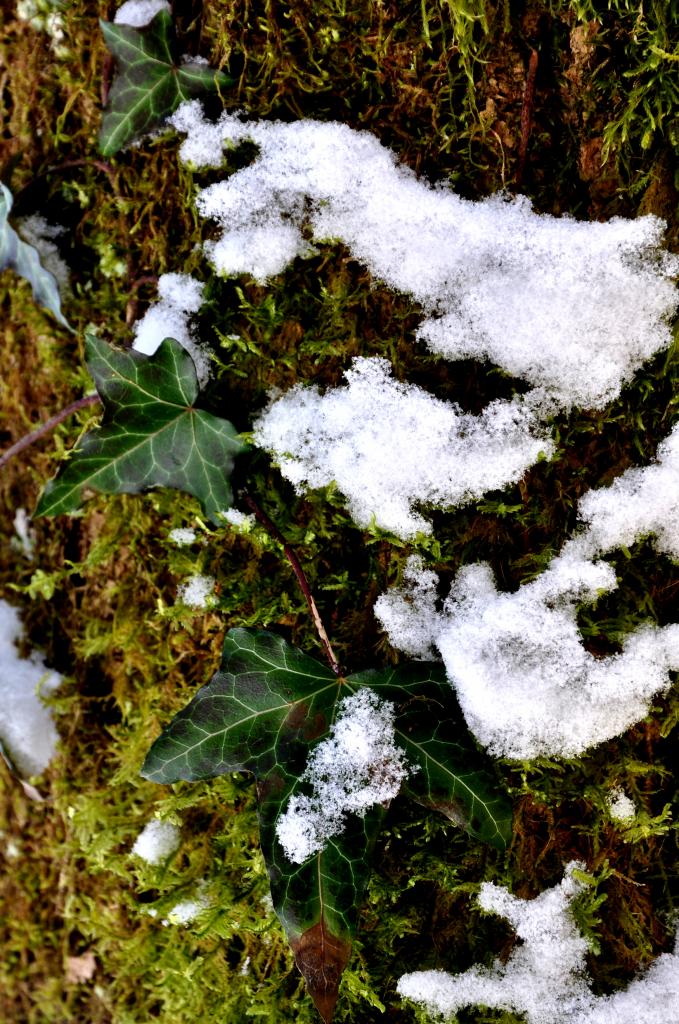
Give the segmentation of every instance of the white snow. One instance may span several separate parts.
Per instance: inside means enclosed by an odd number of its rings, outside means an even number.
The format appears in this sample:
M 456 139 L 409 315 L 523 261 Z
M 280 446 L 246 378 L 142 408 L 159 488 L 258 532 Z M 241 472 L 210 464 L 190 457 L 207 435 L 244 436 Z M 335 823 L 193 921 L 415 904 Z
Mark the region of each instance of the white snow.
M 578 509 L 579 518 L 587 528 L 576 536 L 571 544 L 571 548 L 584 556 L 591 558 L 616 548 L 629 547 L 638 539 L 651 535 L 656 550 L 679 562 L 679 424 L 660 445 L 657 452 L 657 462 L 645 467 L 629 469 L 619 476 L 610 487 L 589 490 L 580 501 Z
M 577 407 L 602 408 L 615 397 L 646 360 L 671 343 L 669 320 L 678 302 L 672 276 L 679 274 L 679 259 L 660 249 L 664 223 L 653 216 L 597 223 L 535 214 L 526 198 L 497 195 L 476 203 L 459 198 L 446 183 L 433 185 L 415 175 L 373 136 L 334 122 L 246 122 L 240 113 L 224 113 L 217 122 L 206 121 L 200 101 L 189 101 L 169 119 L 184 136 L 180 158 L 197 167 L 220 166 L 225 149 L 249 140 L 260 149 L 252 164 L 198 192 L 198 212 L 216 221 L 222 233 L 204 248 L 218 272 L 227 275 L 248 273 L 262 283 L 315 251 L 312 242 L 340 241 L 379 281 L 419 302 L 423 313 L 417 337 L 444 358 L 489 361 L 532 386 L 525 398 L 493 403 L 475 418 L 417 388 L 391 380 L 384 360 L 358 359 L 347 373 L 347 386 L 325 392 L 299 386 L 273 403 L 258 422 L 254 439 L 277 459 L 283 472 L 299 490 L 336 482 L 359 526 L 374 523 L 405 538 L 431 528 L 414 503 L 450 508 L 519 479 L 531 464 L 554 449 L 542 424 L 556 413 Z
M 30 527 L 31 518 L 24 507 L 18 507 L 15 512 L 13 523 L 16 537 L 12 539 L 16 548 L 17 546 L 26 559 L 33 559 L 35 554 L 36 532 Z
M 234 529 L 238 532 L 249 533 L 256 524 L 256 517 L 252 514 L 243 512 L 233 507 L 220 512 L 220 517 Z
M 210 902 L 207 883 L 203 880 L 199 885 L 195 896 L 186 900 L 181 901 L 174 905 L 167 918 L 163 920 L 163 926 L 168 924 L 186 926 L 194 920 L 205 910 L 209 908 Z
M 459 571 L 440 615 L 435 609 L 436 591 L 428 578 L 418 577 L 417 563 L 412 563 L 407 589 L 395 589 L 379 598 L 374 609 L 392 644 L 417 657 L 429 657 L 433 646 L 439 650 L 469 726 L 481 744 L 495 755 L 516 759 L 550 756 L 572 757 L 621 733 L 646 716 L 654 696 L 667 691 L 671 684 L 670 672 L 679 669 L 679 625 L 639 627 L 625 638 L 621 653 L 598 659 L 585 649 L 576 621 L 577 602 L 590 601 L 616 586 L 614 570 L 606 564 L 561 556 L 554 559 L 544 573 L 512 594 L 497 591 L 489 565 L 470 565 Z M 417 614 L 412 625 L 413 577 L 416 582 Z
M 190 528 L 177 527 L 171 530 L 168 535 L 168 539 L 178 546 L 188 546 L 194 544 L 197 539 L 196 531 Z
M 180 832 L 176 825 L 170 822 L 153 819 L 145 825 L 134 843 L 131 852 L 135 855 L 151 865 L 159 864 L 177 851 L 180 841 Z
M 148 309 L 144 316 L 135 324 L 133 349 L 147 355 L 152 355 L 166 337 L 173 337 L 190 354 L 194 362 L 200 386 L 204 388 L 210 376 L 210 360 L 208 351 L 197 339 L 191 323 L 191 318 L 201 307 L 204 284 L 186 274 L 168 273 L 159 277 L 158 282 L 159 301 Z
M 490 403 L 479 417 L 463 413 L 454 405 L 437 399 L 415 385 L 400 383 L 391 376 L 389 361 L 379 358 L 357 358 L 345 375 L 347 385 L 320 394 L 318 388 L 299 385 L 274 402 L 254 424 L 254 443 L 274 454 L 283 475 L 297 487 L 321 487 L 334 481 L 346 496 L 352 517 L 362 527 L 374 523 L 403 537 L 432 532 L 430 524 L 413 506 L 428 505 L 450 508 L 518 480 L 541 454 L 552 455 L 553 445 L 522 398 Z
M 59 10 L 61 0 L 17 0 L 16 13 L 18 19 L 28 23 L 35 30 L 45 32 L 50 38 L 50 46 L 56 57 L 63 60 L 70 55 L 70 49 L 64 44 L 65 36 L 63 17 Z
M 67 230 L 59 225 L 50 225 L 42 216 L 35 214 L 18 220 L 16 226 L 18 232 L 25 242 L 33 246 L 39 254 L 43 267 L 53 275 L 56 281 L 60 295 L 63 299 L 70 294 L 70 269 L 61 256 L 54 239 L 59 237 Z
M 27 777 L 40 774 L 46 769 L 55 752 L 58 736 L 51 712 L 41 699 L 41 695 L 49 695 L 61 684 L 61 676 L 49 670 L 37 653 L 32 653 L 29 658 L 20 658 L 15 645 L 22 638 L 22 629 L 17 609 L 0 599 L 0 677 L 3 681 L 0 708 L 0 742 L 21 774 Z
M 294 863 L 302 863 L 323 848 L 331 837 L 342 832 L 346 815 L 351 813 L 363 816 L 372 805 L 388 803 L 396 796 L 403 780 L 410 772 L 403 751 L 396 746 L 394 738 L 394 708 L 390 702 L 382 700 L 369 689 L 361 689 L 339 702 L 337 717 L 331 728 L 330 735 L 312 750 L 300 780 L 311 785 L 313 794 L 293 794 L 276 825 L 276 834 L 288 859 Z
M 224 149 L 248 140 L 256 144 L 260 153 L 250 165 L 200 191 L 197 200 L 198 211 L 219 224 L 223 234 L 205 248 L 217 271 L 226 275 L 249 273 L 261 283 L 315 250 L 303 235 L 308 229 L 314 241 L 340 240 L 381 282 L 419 302 L 425 314 L 417 335 L 432 349 L 450 359 L 487 359 L 534 386 L 533 404 L 546 414 L 576 406 L 599 409 L 609 402 L 648 358 L 671 343 L 668 321 L 678 301 L 671 277 L 679 273 L 679 260 L 659 249 L 665 224 L 653 216 L 597 223 L 535 214 L 526 198 L 496 195 L 477 203 L 459 198 L 446 183 L 431 185 L 402 164 L 372 135 L 334 122 L 245 122 L 239 113 L 223 114 L 217 123 L 207 121 L 198 100 L 183 104 L 169 121 L 187 137 L 180 150 L 181 159 L 198 167 L 220 166 Z
M 178 589 L 177 596 L 180 601 L 186 605 L 193 608 L 207 608 L 211 603 L 213 596 L 213 592 L 216 580 L 213 577 L 201 574 L 193 574 L 187 580 L 182 583 Z
M 662 954 L 645 974 L 635 980 L 624 990 L 609 996 L 595 996 L 591 990 L 586 965 L 587 943 L 578 930 L 571 912 L 571 903 L 583 887 L 573 873 L 583 865 L 574 862 L 568 865 L 563 882 L 532 900 L 523 900 L 511 895 L 506 888 L 487 883 L 482 885 L 478 901 L 483 910 L 497 914 L 510 922 L 520 940 L 505 964 L 497 961 L 489 968 L 476 966 L 456 976 L 439 971 L 414 972 L 400 977 L 397 990 L 401 996 L 420 1004 L 433 1015 L 449 1018 L 464 1007 L 481 1006 L 525 1015 L 526 1024 L 640 1024 L 667 1024 L 679 1018 L 679 936 L 674 954 Z
M 617 787 L 610 791 L 607 802 L 609 813 L 613 820 L 623 823 L 632 821 L 636 817 L 637 811 L 636 806 L 630 797 L 621 789 L 621 788 Z
M 157 13 L 163 10 L 171 12 L 170 4 L 165 0 L 128 0 L 118 8 L 114 18 L 114 23 L 132 27 L 141 28 L 150 23 Z
M 491 753 L 516 759 L 544 756 L 575 756 L 594 745 L 619 735 L 648 714 L 653 698 L 668 691 L 672 681 L 670 673 L 679 670 L 679 625 L 642 625 L 624 638 L 621 653 L 598 659 L 585 649 L 577 624 L 577 603 L 591 601 L 617 587 L 614 570 L 599 556 L 649 536 L 657 549 L 679 560 L 679 426 L 658 448 L 658 460 L 649 466 L 625 471 L 611 487 L 591 490 L 580 501 L 578 511 L 582 524 L 540 576 L 511 593 L 498 591 L 488 564 L 468 565 L 458 572 L 441 613 L 436 610 L 436 576 L 418 558 L 410 558 L 402 586 L 379 597 L 374 611 L 393 645 L 415 658 L 426 659 L 440 653 L 470 729 Z

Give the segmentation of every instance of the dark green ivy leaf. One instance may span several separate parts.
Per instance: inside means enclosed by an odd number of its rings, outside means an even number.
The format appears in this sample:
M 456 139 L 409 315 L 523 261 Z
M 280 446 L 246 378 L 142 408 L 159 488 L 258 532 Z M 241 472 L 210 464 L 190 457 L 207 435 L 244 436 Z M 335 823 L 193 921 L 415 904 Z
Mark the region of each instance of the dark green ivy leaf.
M 219 512 L 231 506 L 232 496 L 229 480 L 234 458 L 245 448 L 231 423 L 194 407 L 199 391 L 194 362 L 176 340 L 166 338 L 153 356 L 148 356 L 132 351 L 117 351 L 91 334 L 86 339 L 87 364 L 105 408 L 103 425 L 85 434 L 55 479 L 46 485 L 34 515 L 68 514 L 79 508 L 87 489 L 106 493 L 136 493 L 152 487 L 171 487 L 188 492 L 200 500 L 207 515 L 219 524 Z
M 197 63 L 188 62 L 178 63 L 175 58 L 175 39 L 172 19 L 168 11 L 160 10 L 146 27 L 136 28 L 101 21 L 101 27 L 107 47 L 117 62 L 118 70 L 113 82 L 99 137 L 100 151 L 106 156 L 111 156 L 136 137 L 156 127 L 184 101 L 233 84 L 233 80 L 223 73 Z
M 71 329 L 61 311 L 58 286 L 53 274 L 43 267 L 37 250 L 31 245 L 22 240 L 8 222 L 14 199 L 10 191 L 5 185 L 0 183 L 0 270 L 13 269 L 30 283 L 36 303 L 50 310 L 55 317 L 64 327 Z
M 366 686 L 395 705 L 396 740 L 418 771 L 409 777 L 410 791 L 418 801 L 443 811 L 475 835 L 503 849 L 511 837 L 511 807 L 466 727 L 440 665 L 418 663 L 379 671 L 373 670 L 338 679 L 330 670 L 273 634 L 232 628 L 225 639 L 222 667 L 168 726 L 150 750 L 142 770 L 143 777 L 162 783 L 207 778 L 242 769 L 256 775 L 261 843 L 270 878 L 274 908 L 286 932 L 310 992 L 323 1018 L 329 1022 L 335 1007 L 340 977 L 347 963 L 370 868 L 371 853 L 385 810 L 377 806 L 362 818 L 349 814 L 344 832 L 328 841 L 324 850 L 300 865 L 290 863 L 276 836 L 276 826 L 292 795 L 302 790 L 300 781 L 311 749 L 328 736 L 340 700 Z

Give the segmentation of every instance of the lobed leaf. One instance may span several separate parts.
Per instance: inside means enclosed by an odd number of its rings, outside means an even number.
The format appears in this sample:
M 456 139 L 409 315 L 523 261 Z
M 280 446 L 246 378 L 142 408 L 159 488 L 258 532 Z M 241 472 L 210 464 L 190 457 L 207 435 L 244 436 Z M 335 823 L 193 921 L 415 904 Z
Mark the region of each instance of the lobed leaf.
M 171 487 L 188 492 L 201 500 L 205 513 L 215 522 L 219 522 L 218 513 L 231 505 L 232 495 L 229 480 L 234 458 L 245 446 L 230 422 L 194 407 L 199 391 L 195 368 L 190 356 L 175 339 L 165 339 L 154 355 L 148 356 L 133 351 L 119 352 L 91 334 L 86 337 L 87 363 L 104 406 L 104 422 L 84 436 L 54 480 L 45 486 L 34 515 L 71 513 L 79 508 L 87 490 L 109 493 L 136 493 L 152 487 Z
M 290 863 L 276 836 L 276 826 L 290 799 L 298 791 L 311 749 L 328 736 L 340 700 L 366 686 L 396 705 L 396 738 L 417 770 L 409 787 L 416 799 L 447 814 L 475 835 L 498 846 L 505 846 L 511 835 L 511 808 L 468 732 L 440 666 L 421 663 L 337 678 L 330 670 L 271 633 L 231 629 L 225 640 L 222 667 L 170 724 L 150 749 L 142 770 L 143 777 L 162 783 L 206 778 L 239 769 L 254 773 L 257 783 L 261 844 L 270 879 L 273 903 L 315 1004 L 326 1021 L 332 1019 L 340 977 L 347 963 L 370 870 L 371 854 L 385 811 L 377 806 L 362 818 L 350 814 L 344 833 L 329 840 L 323 850 L 300 865 Z
M 480 840 L 503 850 L 511 840 L 512 813 L 505 795 L 499 791 L 495 774 L 489 768 L 487 758 L 480 752 L 467 727 L 453 691 L 446 678 L 444 669 L 440 664 L 425 665 L 414 663 L 378 671 L 372 670 L 351 676 L 352 683 L 371 687 L 380 697 L 395 703 L 397 710 L 395 723 L 396 741 L 406 752 L 410 762 L 419 766 L 420 770 L 409 777 L 405 788 L 411 797 L 423 805 L 440 812 Z
M 99 147 L 103 155 L 111 156 L 136 137 L 156 127 L 184 101 L 233 84 L 233 80 L 223 73 L 200 64 L 188 62 L 176 63 L 174 54 L 175 42 L 173 23 L 168 11 L 160 10 L 146 27 L 137 28 L 100 21 L 106 46 L 117 61 L 118 71 L 112 85 L 99 136 Z
M 59 290 L 54 275 L 42 265 L 38 251 L 31 245 L 22 240 L 15 230 L 9 225 L 8 220 L 13 204 L 12 192 L 0 182 L 0 270 L 12 269 L 29 282 L 31 286 L 35 302 L 49 310 L 62 325 L 70 330 L 70 326 L 61 311 Z

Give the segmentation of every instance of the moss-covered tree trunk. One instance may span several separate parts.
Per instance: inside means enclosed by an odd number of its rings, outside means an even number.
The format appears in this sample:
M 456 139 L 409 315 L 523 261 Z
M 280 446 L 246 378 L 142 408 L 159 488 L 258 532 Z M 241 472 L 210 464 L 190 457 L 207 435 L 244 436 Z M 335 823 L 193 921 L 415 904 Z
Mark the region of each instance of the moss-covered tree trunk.
M 0 470 L 0 596 L 23 611 L 27 650 L 37 647 L 66 680 L 53 700 L 61 749 L 32 795 L 0 761 L 0 1020 L 22 1024 L 113 1024 L 316 1020 L 268 897 L 268 880 L 258 846 L 254 795 L 245 776 L 160 788 L 138 774 L 152 739 L 216 669 L 225 629 L 236 626 L 268 628 L 310 653 L 319 652 L 315 627 L 281 548 L 262 528 L 215 533 L 194 499 L 173 491 L 92 498 L 80 517 L 35 520 L 32 546 L 20 543 L 15 526 L 18 510 L 32 511 L 42 486 L 97 411 L 87 407 Z M 559 0 L 531 3 L 437 0 L 194 0 L 173 5 L 181 52 L 203 57 L 236 80 L 222 95 L 227 108 L 259 118 L 336 120 L 373 133 L 414 171 L 475 200 L 497 191 L 528 195 L 538 212 L 595 220 L 652 213 L 667 220 L 667 246 L 679 248 L 678 2 Z M 270 392 L 302 381 L 334 386 L 356 355 L 387 355 L 396 373 L 475 413 L 517 384 L 484 363 L 447 364 L 412 342 L 420 313 L 415 303 L 380 284 L 339 245 L 324 244 L 263 287 L 246 276 L 223 280 L 206 270 L 198 247 L 210 231 L 197 217 L 192 198 L 213 172 L 190 173 L 177 159 L 178 137 L 170 132 L 105 158 L 96 149 L 103 101 L 114 73 L 97 18 L 113 19 L 113 3 L 6 0 L 0 6 L 0 179 L 14 193 L 16 219 L 36 214 L 66 229 L 56 242 L 70 269 L 70 289 L 61 301 L 73 335 L 33 303 L 30 286 L 9 269 L 1 275 L 0 445 L 4 449 L 89 389 L 82 339 L 87 324 L 109 341 L 129 347 L 132 324 L 156 297 L 155 282 L 164 272 L 199 272 L 207 282 L 200 330 L 216 361 L 207 405 L 246 432 Z M 421 1019 L 394 991 L 399 975 L 417 966 L 458 970 L 508 954 L 515 938 L 498 920 L 480 915 L 473 898 L 481 881 L 491 878 L 527 898 L 557 883 L 568 860 L 584 860 L 595 881 L 578 906 L 578 923 L 597 951 L 590 968 L 599 992 L 621 986 L 670 946 L 679 875 L 673 816 L 679 703 L 674 689 L 644 724 L 572 761 L 500 765 L 515 810 L 513 844 L 506 854 L 486 848 L 448 820 L 396 799 L 380 837 L 360 932 L 339 995 L 337 1022 L 408 1022 Z M 679 367 L 674 347 L 653 359 L 603 412 L 565 414 L 555 422 L 559 457 L 538 464 L 503 494 L 436 517 L 435 535 L 418 548 L 447 582 L 462 563 L 489 560 L 504 588 L 513 589 L 542 570 L 573 527 L 578 498 L 633 465 L 648 463 L 674 423 Z M 375 598 L 400 578 L 411 546 L 353 524 L 340 494 L 331 488 L 298 496 L 261 451 L 249 463 L 248 487 L 297 552 L 340 660 L 349 672 L 398 662 L 372 615 Z M 608 654 L 641 620 L 676 621 L 678 568 L 641 542 L 613 558 L 619 588 L 580 615 L 581 632 L 594 654 Z M 130 856 L 133 841 L 154 814 L 181 826 L 180 851 L 156 866 Z M 177 600 L 177 587 L 194 573 L 217 581 L 213 608 L 193 610 Z M 631 794 L 641 811 L 633 833 L 611 820 L 605 798 L 617 786 Z M 196 543 L 179 548 L 167 536 L 175 527 L 195 530 Z M 204 907 L 195 920 L 180 924 L 187 899 Z M 232 171 L 253 155 L 240 151 L 227 157 Z M 513 1020 L 472 1010 L 464 1020 Z

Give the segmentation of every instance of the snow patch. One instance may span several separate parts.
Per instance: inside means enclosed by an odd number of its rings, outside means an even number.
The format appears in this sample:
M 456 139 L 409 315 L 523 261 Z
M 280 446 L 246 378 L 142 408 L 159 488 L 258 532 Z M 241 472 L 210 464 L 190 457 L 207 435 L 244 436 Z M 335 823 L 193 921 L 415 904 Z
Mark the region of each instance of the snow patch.
M 17 221 L 16 228 L 23 240 L 35 248 L 39 255 L 43 267 L 54 276 L 61 297 L 65 299 L 70 293 L 70 269 L 61 256 L 54 239 L 59 237 L 67 230 L 59 225 L 50 225 L 41 215 L 30 215 Z
M 62 15 L 59 10 L 62 0 L 17 0 L 16 13 L 18 19 L 28 23 L 34 30 L 46 32 L 50 39 L 50 47 L 58 59 L 64 59 L 70 55 L 70 49 L 64 45 L 65 35 Z
M 209 908 L 210 902 L 207 883 L 203 880 L 199 885 L 196 895 L 192 898 L 178 902 L 169 913 L 167 918 L 162 921 L 163 925 L 177 925 L 186 926 L 196 919 L 202 912 Z
M 32 560 L 35 554 L 36 532 L 30 527 L 31 519 L 25 508 L 21 507 L 16 509 L 13 522 L 16 537 L 12 538 L 13 546 L 18 547 L 21 552 L 27 559 Z
M 482 496 L 486 491 L 503 487 L 519 479 L 541 454 L 552 455 L 553 445 L 522 398 L 490 403 L 479 417 L 463 413 L 456 406 L 433 397 L 418 386 L 397 382 L 391 375 L 389 361 L 379 358 L 357 358 L 345 375 L 347 385 L 320 394 L 318 388 L 299 385 L 274 402 L 254 424 L 254 443 L 275 455 L 283 475 L 300 491 L 305 487 L 321 487 L 335 481 L 348 500 L 349 511 L 360 526 L 368 527 L 371 522 L 404 538 L 431 531 L 431 525 L 413 506 L 428 505 L 449 508 Z
M 608 996 L 596 996 L 592 993 L 586 967 L 587 943 L 578 930 L 571 912 L 571 903 L 583 888 L 574 873 L 584 866 L 574 862 L 567 866 L 563 882 L 532 900 L 523 900 L 511 895 L 506 888 L 487 883 L 482 884 L 478 900 L 480 908 L 508 920 L 522 941 L 513 951 L 505 964 L 497 961 L 489 968 L 476 966 L 456 976 L 439 971 L 412 972 L 401 977 L 396 988 L 401 996 L 418 1003 L 433 1015 L 449 1018 L 464 1007 L 480 1006 L 525 1015 L 526 1024 L 639 1024 L 664 1024 L 679 1018 L 679 934 L 674 954 L 662 954 L 646 973 L 631 983 L 627 989 Z
M 220 166 L 226 149 L 251 140 L 260 152 L 250 165 L 198 192 L 198 213 L 217 222 L 222 234 L 204 245 L 207 255 L 221 275 L 249 274 L 262 284 L 315 251 L 312 242 L 339 241 L 382 282 L 418 302 L 424 314 L 416 337 L 445 358 L 489 361 L 532 386 L 524 398 L 494 403 L 475 418 L 411 385 L 390 379 L 385 361 L 358 359 L 347 373 L 347 386 L 325 392 L 299 386 L 273 403 L 256 424 L 255 440 L 278 460 L 283 473 L 300 490 L 336 482 L 359 526 L 375 524 L 406 538 L 431 529 L 414 504 L 450 508 L 518 480 L 529 466 L 554 450 L 543 423 L 558 411 L 605 407 L 651 356 L 671 343 L 669 320 L 678 302 L 672 276 L 679 274 L 679 259 L 661 250 L 664 223 L 653 216 L 597 223 L 535 214 L 527 198 L 496 195 L 477 203 L 460 198 L 444 183 L 433 185 L 415 175 L 373 136 L 334 122 L 246 122 L 240 113 L 224 113 L 216 123 L 206 120 L 199 100 L 182 104 L 169 121 L 185 137 L 179 157 L 195 167 Z
M 573 757 L 621 733 L 646 716 L 653 698 L 671 686 L 670 672 L 679 669 L 679 625 L 640 627 L 625 638 L 621 653 L 598 659 L 585 649 L 577 624 L 577 604 L 593 600 L 617 586 L 614 571 L 608 564 L 564 556 L 555 557 L 542 575 L 513 593 L 498 592 L 488 564 L 467 565 L 457 575 L 441 614 L 436 612 L 431 573 L 424 575 L 416 562 L 410 564 L 406 588 L 396 588 L 378 599 L 374 611 L 393 645 L 421 658 L 434 646 L 440 652 L 468 725 L 481 744 L 495 755 L 519 760 L 547 756 Z M 413 600 L 418 608 L 413 618 Z
M 459 570 L 441 614 L 436 609 L 436 578 L 417 558 L 409 561 L 403 585 L 378 598 L 374 611 L 393 645 L 413 657 L 427 659 L 438 649 L 469 725 L 480 742 L 495 755 L 518 759 L 546 756 L 574 756 L 621 733 L 646 716 L 654 697 L 669 690 L 672 672 L 679 670 L 679 625 L 643 625 L 625 637 L 620 654 L 596 659 L 584 646 L 577 624 L 577 604 L 591 601 L 616 587 L 615 571 L 599 556 L 648 535 L 658 550 L 679 559 L 679 425 L 658 448 L 658 461 L 648 467 L 629 469 L 611 487 L 591 490 L 580 501 L 578 511 L 582 525 L 540 576 L 511 593 L 498 592 L 488 564 L 469 565 Z
M 234 529 L 238 532 L 249 533 L 256 524 L 256 517 L 252 514 L 243 512 L 232 507 L 226 510 L 220 511 L 220 517 Z
M 20 658 L 15 645 L 21 640 L 23 632 L 17 609 L 0 599 L 0 676 L 3 680 L 3 697 L 0 707 L 0 744 L 4 747 L 20 774 L 26 777 L 41 774 L 47 767 L 55 753 L 58 736 L 50 709 L 43 702 L 40 696 L 54 693 L 63 678 L 47 668 L 40 656 L 34 652 L 27 658 Z
M 250 274 L 261 284 L 282 271 L 295 259 L 315 252 L 303 233 L 308 230 L 315 241 L 339 240 L 380 281 L 420 303 L 425 315 L 417 335 L 433 350 L 450 359 L 487 359 L 533 385 L 533 403 L 549 416 L 557 409 L 605 407 L 646 360 L 672 343 L 668 322 L 678 301 L 671 277 L 679 273 L 679 259 L 660 250 L 665 223 L 653 216 L 599 223 L 535 214 L 527 198 L 495 195 L 478 203 L 460 198 L 444 183 L 433 185 L 418 177 L 372 135 L 335 122 L 245 122 L 239 113 L 224 113 L 216 123 L 205 120 L 200 101 L 187 101 L 169 120 L 186 138 L 180 149 L 180 159 L 197 167 L 220 166 L 224 149 L 251 140 L 260 150 L 252 164 L 198 192 L 198 211 L 222 227 L 221 237 L 206 244 L 206 252 L 220 274 Z
M 616 548 L 629 547 L 638 539 L 650 536 L 657 551 L 679 562 L 679 424 L 658 447 L 657 461 L 649 466 L 629 469 L 622 474 L 608 487 L 590 490 L 579 502 L 578 515 L 587 528 L 575 537 L 569 547 L 584 557 L 592 558 Z
M 620 788 L 616 787 L 610 791 L 607 801 L 608 811 L 613 820 L 623 823 L 628 823 L 636 817 L 637 811 L 635 804 L 629 796 Z
M 191 318 L 201 307 L 204 284 L 186 274 L 170 273 L 161 276 L 158 280 L 159 301 L 148 309 L 144 316 L 135 324 L 133 349 L 147 355 L 153 355 L 166 337 L 174 338 L 192 356 L 201 388 L 205 387 L 210 377 L 210 364 L 209 351 L 198 341 L 191 324 Z
M 175 853 L 179 847 L 180 839 L 180 830 L 171 822 L 154 819 L 145 825 L 134 843 L 131 852 L 149 864 L 154 865 L 161 863 Z
M 394 738 L 394 706 L 367 689 L 362 689 L 339 702 L 337 719 L 332 726 L 330 736 L 317 745 L 309 755 L 306 768 L 299 781 L 311 784 L 313 795 L 295 794 L 290 797 L 286 809 L 277 822 L 276 835 L 290 861 L 300 864 L 322 849 L 331 837 L 343 832 L 345 815 L 352 813 L 363 817 L 371 805 L 388 803 L 396 796 L 403 780 L 411 772 L 403 751 L 396 746 Z
M 171 530 L 168 535 L 169 540 L 178 546 L 188 546 L 194 544 L 197 539 L 196 531 L 192 529 L 179 527 Z
M 194 574 L 181 584 L 177 593 L 178 600 L 191 608 L 207 608 L 214 602 L 213 592 L 216 581 L 213 577 L 201 574 Z
M 138 28 L 142 28 L 149 24 L 158 13 L 163 10 L 171 14 L 171 8 L 167 0 L 127 0 L 118 8 L 113 23 Z

